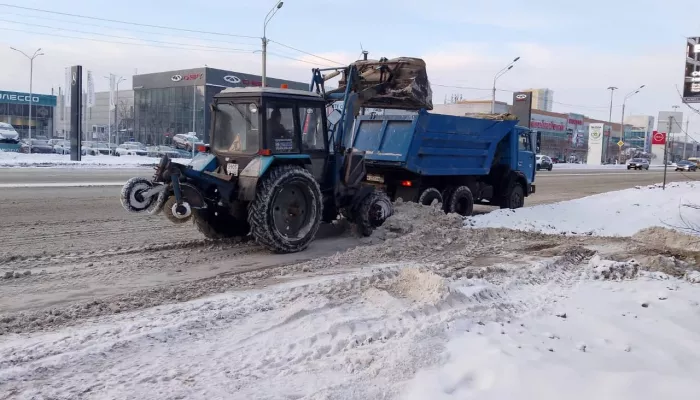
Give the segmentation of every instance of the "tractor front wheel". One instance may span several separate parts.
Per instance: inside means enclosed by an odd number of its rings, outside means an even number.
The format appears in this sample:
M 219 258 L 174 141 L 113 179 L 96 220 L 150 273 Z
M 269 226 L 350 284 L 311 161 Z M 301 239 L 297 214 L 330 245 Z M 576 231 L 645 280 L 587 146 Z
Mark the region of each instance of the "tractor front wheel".
M 319 186 L 313 176 L 304 168 L 294 165 L 284 165 L 275 168 L 264 178 L 259 182 L 255 198 L 249 208 L 248 220 L 252 234 L 259 244 L 277 253 L 289 253 L 298 252 L 306 249 L 315 236 L 321 223 L 322 209 L 322 198 Z

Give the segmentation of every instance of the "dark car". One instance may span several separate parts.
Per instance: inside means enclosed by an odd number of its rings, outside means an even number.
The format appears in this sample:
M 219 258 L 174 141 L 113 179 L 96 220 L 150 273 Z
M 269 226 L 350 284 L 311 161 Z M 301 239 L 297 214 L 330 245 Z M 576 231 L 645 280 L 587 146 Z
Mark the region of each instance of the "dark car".
M 31 139 L 31 153 L 54 153 L 54 148 L 49 144 L 47 140 Z M 24 153 L 29 153 L 30 149 L 29 140 L 27 139 L 22 142 L 21 149 L 20 151 Z
M 646 159 L 640 158 L 633 158 L 628 162 L 627 167 L 628 170 L 633 169 L 644 170 L 648 170 L 649 168 L 649 163 Z
M 696 171 L 698 166 L 694 163 L 690 161 L 686 160 L 683 160 L 678 162 L 677 161 L 675 171 Z

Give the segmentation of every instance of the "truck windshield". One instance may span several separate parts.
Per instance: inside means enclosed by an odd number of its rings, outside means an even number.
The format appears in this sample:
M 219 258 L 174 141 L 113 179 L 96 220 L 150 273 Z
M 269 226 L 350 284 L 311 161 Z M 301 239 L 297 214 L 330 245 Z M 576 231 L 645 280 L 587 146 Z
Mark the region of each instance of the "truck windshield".
M 215 109 L 214 127 L 212 141 L 212 150 L 224 153 L 256 153 L 259 149 L 259 133 L 258 128 L 259 117 L 256 103 L 244 104 L 219 103 Z

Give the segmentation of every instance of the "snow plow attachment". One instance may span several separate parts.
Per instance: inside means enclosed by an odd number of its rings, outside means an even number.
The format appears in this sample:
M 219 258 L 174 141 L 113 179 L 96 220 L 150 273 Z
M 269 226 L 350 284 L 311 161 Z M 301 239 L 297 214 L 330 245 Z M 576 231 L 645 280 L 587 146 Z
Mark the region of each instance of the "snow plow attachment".
M 367 97 L 363 103 L 363 107 L 414 110 L 424 109 L 433 110 L 432 92 L 428 78 L 425 61 L 419 58 L 401 57 L 389 60 L 385 58 L 378 60 L 358 60 L 345 69 L 339 83 L 339 88 L 328 93 L 344 92 L 348 81 L 348 74 L 354 65 L 358 79 L 353 79 L 355 90 L 360 93 L 366 90 L 377 88 L 377 92 Z

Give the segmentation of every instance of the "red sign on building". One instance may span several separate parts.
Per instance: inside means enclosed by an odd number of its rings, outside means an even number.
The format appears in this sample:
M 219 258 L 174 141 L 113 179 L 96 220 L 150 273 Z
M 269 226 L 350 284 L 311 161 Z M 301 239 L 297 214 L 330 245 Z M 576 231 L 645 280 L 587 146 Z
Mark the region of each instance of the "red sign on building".
M 652 145 L 664 145 L 666 142 L 666 133 L 664 132 L 653 131 L 652 134 Z

